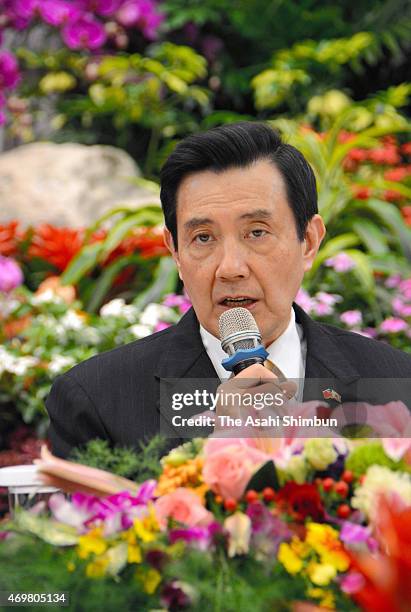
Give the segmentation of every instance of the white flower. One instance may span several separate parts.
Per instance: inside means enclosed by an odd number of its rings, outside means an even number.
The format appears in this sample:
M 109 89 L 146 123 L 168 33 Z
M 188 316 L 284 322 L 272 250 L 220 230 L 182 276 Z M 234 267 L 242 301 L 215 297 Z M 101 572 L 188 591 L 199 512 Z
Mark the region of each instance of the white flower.
M 32 305 L 40 305 L 44 303 L 62 303 L 65 301 L 51 289 L 47 289 L 38 295 L 32 295 L 31 300 Z
M 149 326 L 140 324 L 135 324 L 130 327 L 129 330 L 136 338 L 142 338 L 147 336 L 151 334 L 152 330 Z
M 124 299 L 120 298 L 115 298 L 117 299 L 112 300 L 103 306 L 100 310 L 100 316 L 105 317 L 111 317 L 109 316 L 124 318 L 130 323 L 134 323 L 138 318 L 138 309 L 133 305 L 126 305 Z
M 87 326 L 81 332 L 81 339 L 83 344 L 95 345 L 99 344 L 101 339 L 98 330 L 93 327 Z
M 73 357 L 60 355 L 54 355 L 48 366 L 49 371 L 53 374 L 58 374 L 66 368 L 70 366 L 74 365 L 75 361 Z
M 22 376 L 26 373 L 29 368 L 33 367 L 39 363 L 39 361 L 37 358 L 29 356 L 21 357 L 15 357 L 10 355 L 11 358 L 4 369 L 10 373 L 14 374 L 18 376 Z
M 65 314 L 60 320 L 60 325 L 66 330 L 70 330 L 77 331 L 85 327 L 84 319 L 73 310 L 68 310 Z
M 381 494 L 387 495 L 388 499 L 393 496 L 399 497 L 407 505 L 411 505 L 411 479 L 410 475 L 405 473 L 395 472 L 385 467 L 377 465 L 372 465 L 367 471 L 363 483 L 357 488 L 351 501 L 351 506 L 362 511 L 372 521 L 378 508 L 378 499 Z
M 144 325 L 148 325 L 152 327 L 155 327 L 159 321 L 173 321 L 175 317 L 175 313 L 171 308 L 153 303 L 149 303 L 144 310 L 140 318 L 140 323 Z

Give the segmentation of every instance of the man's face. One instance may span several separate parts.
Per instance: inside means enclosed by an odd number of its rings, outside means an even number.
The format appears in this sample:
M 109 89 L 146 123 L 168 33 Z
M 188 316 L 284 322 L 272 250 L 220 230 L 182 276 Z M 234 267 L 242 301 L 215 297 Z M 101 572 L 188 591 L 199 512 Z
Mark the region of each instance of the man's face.
M 311 266 L 325 231 L 321 218 L 317 215 L 311 219 L 305 241 L 299 242 L 293 213 L 287 201 L 285 185 L 280 173 L 273 164 L 266 160 L 261 160 L 246 168 L 233 168 L 218 174 L 212 171 L 203 171 L 187 176 L 180 185 L 177 196 L 177 222 L 178 252 L 175 251 L 170 233 L 165 229 L 165 238 L 178 267 L 180 275 L 200 323 L 212 334 L 218 338 L 218 323 L 220 315 L 229 308 L 241 306 L 247 308 L 253 315 L 262 334 L 263 343 L 267 346 L 285 330 L 289 322 L 292 303 L 301 284 L 304 274 Z

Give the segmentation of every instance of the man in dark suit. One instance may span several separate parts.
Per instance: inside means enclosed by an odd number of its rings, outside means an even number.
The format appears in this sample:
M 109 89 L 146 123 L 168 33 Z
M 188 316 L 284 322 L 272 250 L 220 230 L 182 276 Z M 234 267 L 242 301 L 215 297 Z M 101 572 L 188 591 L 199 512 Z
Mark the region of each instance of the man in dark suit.
M 278 134 L 263 124 L 242 122 L 188 137 L 178 145 L 163 167 L 161 175 L 161 198 L 165 219 L 165 241 L 175 261 L 193 307 L 176 326 L 83 362 L 56 380 L 46 404 L 51 421 L 50 435 L 53 451 L 60 456 L 67 456 L 72 448 L 99 436 L 115 444 L 130 446 L 157 433 L 164 422 L 160 407 L 160 380 L 174 378 L 221 379 L 218 327 L 219 316 L 229 308 L 243 306 L 253 314 L 262 335 L 262 341 L 275 365 L 276 375 L 264 368 L 252 374 L 280 387 L 279 370 L 287 378 L 303 380 L 300 400 L 328 399 L 332 402 L 357 399 L 364 379 L 375 379 L 376 383 L 361 390 L 361 398 L 369 400 L 377 388 L 380 401 L 386 386 L 377 381 L 392 379 L 408 381 L 411 377 L 411 356 L 379 342 L 330 326 L 314 322 L 293 302 L 306 271 L 310 269 L 326 231 L 317 209 L 317 195 L 314 174 L 304 158 L 293 146 L 282 143 Z M 399 384 L 387 399 L 409 399 L 409 387 Z M 326 390 L 331 390 L 332 398 L 327 398 Z

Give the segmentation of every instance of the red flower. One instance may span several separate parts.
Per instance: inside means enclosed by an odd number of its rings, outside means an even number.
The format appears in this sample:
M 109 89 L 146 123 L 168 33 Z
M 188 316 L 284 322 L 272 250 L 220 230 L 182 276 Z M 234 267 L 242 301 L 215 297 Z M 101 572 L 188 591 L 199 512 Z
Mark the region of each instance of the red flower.
M 352 565 L 354 570 L 360 572 L 365 580 L 364 586 L 351 596 L 360 605 L 363 610 L 371 612 L 404 612 L 409 609 L 409 604 L 411 600 L 411 507 L 400 510 L 393 508 L 383 497 L 379 503 L 376 533 L 381 546 L 379 554 L 372 557 L 365 555 L 352 556 Z
M 404 143 L 401 147 L 401 151 L 406 155 L 411 155 L 411 142 L 406 142 L 408 143 Z
M 398 150 L 396 146 L 392 144 L 388 144 L 387 146 L 380 148 L 373 149 L 369 153 L 369 160 L 376 164 L 383 165 L 394 165 L 398 164 L 401 160 Z
M 391 202 L 397 202 L 403 199 L 404 196 L 398 192 L 394 190 L 386 190 L 383 195 L 383 197 L 386 201 Z
M 139 252 L 143 258 L 148 258 L 158 256 L 166 255 L 168 251 L 164 243 L 163 236 L 161 228 L 155 228 L 139 227 L 134 230 L 132 234 L 124 239 L 120 244 L 110 255 L 106 263 L 110 262 L 119 257 L 133 254 Z
M 401 212 L 406 224 L 410 226 L 411 226 L 411 206 L 405 206 L 401 208 Z
M 287 482 L 277 494 L 277 502 L 287 512 L 293 515 L 295 519 L 303 521 L 306 517 L 310 516 L 314 520 L 318 521 L 324 519 L 324 509 L 320 495 L 314 484 L 297 484 L 294 482 Z
M 17 250 L 17 245 L 20 238 L 20 235 L 18 231 L 18 221 L 12 221 L 4 225 L 0 225 L 0 255 L 7 256 L 15 255 Z
M 358 199 L 365 200 L 366 200 L 371 197 L 372 193 L 371 189 L 369 187 L 359 186 L 354 185 L 353 188 L 354 197 Z
M 29 256 L 40 258 L 52 264 L 61 271 L 64 271 L 72 259 L 79 251 L 83 244 L 83 230 L 55 227 L 49 224 L 43 224 L 36 228 L 31 244 L 28 251 Z
M 411 170 L 409 166 L 400 166 L 396 168 L 394 168 L 389 170 L 384 173 L 384 177 L 386 180 L 393 181 L 401 181 L 405 179 L 410 173 L 411 175 Z

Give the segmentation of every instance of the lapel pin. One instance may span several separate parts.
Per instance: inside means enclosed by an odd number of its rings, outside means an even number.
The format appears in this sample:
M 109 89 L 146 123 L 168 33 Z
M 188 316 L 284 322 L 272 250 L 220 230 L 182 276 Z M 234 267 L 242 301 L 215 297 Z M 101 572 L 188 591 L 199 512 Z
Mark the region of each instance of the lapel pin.
M 341 398 L 340 394 L 335 391 L 334 389 L 328 388 L 322 391 L 323 398 L 327 400 L 330 399 L 337 401 L 339 403 L 341 403 Z

